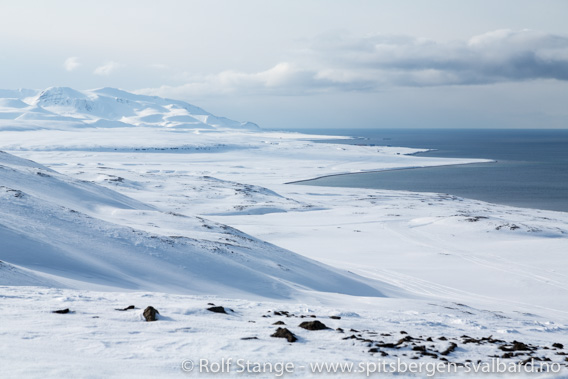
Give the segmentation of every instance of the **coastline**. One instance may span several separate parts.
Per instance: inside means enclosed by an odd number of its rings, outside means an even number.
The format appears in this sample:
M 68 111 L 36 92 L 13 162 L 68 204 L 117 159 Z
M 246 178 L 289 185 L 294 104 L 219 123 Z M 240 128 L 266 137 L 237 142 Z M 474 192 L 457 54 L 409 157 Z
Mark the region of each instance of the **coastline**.
M 568 212 L 568 169 L 568 132 L 561 130 L 470 130 L 454 129 L 450 130 L 430 129 L 397 130 L 392 129 L 357 129 L 352 131 L 354 136 L 373 146 L 388 143 L 398 146 L 425 147 L 430 151 L 416 153 L 418 157 L 459 158 L 471 159 L 484 156 L 495 163 L 494 165 L 478 165 L 462 170 L 459 166 L 447 165 L 435 170 L 378 170 L 356 169 L 319 176 L 315 178 L 303 178 L 299 182 L 313 180 L 312 185 L 323 186 L 354 187 L 437 193 L 448 193 L 468 198 L 523 208 Z M 333 175 L 345 173 L 366 174 L 350 178 Z M 325 130 L 326 134 L 345 134 L 347 130 Z M 359 144 L 356 140 L 344 140 L 338 142 L 346 145 Z M 423 168 L 419 163 L 416 167 Z
M 285 182 L 284 184 L 292 184 L 307 183 L 319 179 L 340 176 L 355 175 L 369 173 L 376 173 L 396 171 L 413 170 L 420 169 L 437 168 L 444 167 L 461 166 L 475 164 L 492 163 L 496 163 L 496 160 L 486 160 L 480 159 L 480 162 L 455 163 L 447 164 L 442 164 L 435 166 L 426 166 L 406 167 L 386 169 L 367 170 L 358 172 L 349 172 L 333 174 L 326 175 L 315 177 L 310 179 L 306 179 L 289 182 Z M 363 187 L 352 186 L 351 188 L 361 188 Z

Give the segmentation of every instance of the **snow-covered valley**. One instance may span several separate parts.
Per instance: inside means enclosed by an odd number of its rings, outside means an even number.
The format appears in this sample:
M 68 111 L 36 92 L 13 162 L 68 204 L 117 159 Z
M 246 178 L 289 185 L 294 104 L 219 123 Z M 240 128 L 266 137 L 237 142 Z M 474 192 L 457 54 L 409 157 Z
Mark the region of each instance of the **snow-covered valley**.
M 418 150 L 401 147 L 350 146 L 311 142 L 325 137 L 262 130 L 253 124 L 224 119 L 184 102 L 133 94 L 109 88 L 91 91 L 51 88 L 45 91 L 0 91 L 0 308 L 5 316 L 0 328 L 3 343 L 0 373 L 5 377 L 72 375 L 76 377 L 187 377 L 200 372 L 199 359 L 214 363 L 233 358 L 232 370 L 219 374 L 275 377 L 278 372 L 239 372 L 235 360 L 293 363 L 294 369 L 283 376 L 321 376 L 310 365 L 316 362 L 354 363 L 353 376 L 361 376 L 379 363 L 458 363 L 463 376 L 474 365 L 502 362 L 524 368 L 542 365 L 555 373 L 529 373 L 530 377 L 560 377 L 568 375 L 568 213 L 521 209 L 439 194 L 315 187 L 284 183 L 340 173 L 485 162 L 481 159 L 428 158 L 410 155 Z M 276 320 L 299 338 L 294 344 L 271 336 L 277 330 Z M 146 324 L 141 312 L 150 304 L 160 311 L 159 321 Z M 306 330 L 298 326 L 314 317 L 330 329 Z M 206 311 L 210 306 L 225 306 L 227 314 Z M 424 377 L 425 368 L 418 374 L 399 369 L 402 375 Z M 534 356 L 534 365 L 515 365 Z M 183 370 L 189 368 L 187 359 L 196 363 L 191 374 Z M 67 315 L 50 313 L 69 308 Z M 133 304 L 136 309 L 116 311 Z

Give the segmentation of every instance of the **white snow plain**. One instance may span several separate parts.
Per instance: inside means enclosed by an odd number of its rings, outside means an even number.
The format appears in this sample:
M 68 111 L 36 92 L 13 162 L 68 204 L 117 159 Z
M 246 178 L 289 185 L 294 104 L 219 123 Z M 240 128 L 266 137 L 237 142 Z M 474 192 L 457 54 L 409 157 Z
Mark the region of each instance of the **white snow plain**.
M 1 377 L 173 377 L 210 376 L 219 367 L 218 377 L 334 376 L 353 377 L 379 376 L 379 368 L 406 377 L 484 376 L 566 377 L 568 373 L 568 213 L 521 209 L 440 194 L 304 186 L 285 183 L 327 175 L 374 170 L 472 163 L 486 160 L 415 157 L 416 148 L 339 145 L 311 141 L 330 137 L 264 131 L 255 125 L 228 120 L 181 101 L 137 95 L 110 88 L 86 91 L 55 87 L 44 91 L 0 90 L 0 274 Z M 299 338 L 295 343 L 269 336 L 276 331 L 275 321 L 280 321 Z M 331 329 L 312 331 L 298 327 L 301 322 L 314 320 L 313 315 Z M 161 312 L 158 322 L 145 322 L 141 311 L 150 304 Z M 343 370 L 331 367 L 319 374 L 315 363 L 344 364 Z M 227 307 L 227 315 L 206 311 L 211 304 Z M 455 372 L 443 373 L 448 362 L 462 365 Z M 532 365 L 517 365 L 531 356 L 537 359 Z M 67 315 L 50 313 L 60 309 L 71 309 Z M 412 372 L 411 364 L 421 365 L 421 372 Z M 549 372 L 529 372 L 539 366 Z M 116 311 L 133 304 L 137 309 Z M 453 343 L 455 350 L 441 355 Z

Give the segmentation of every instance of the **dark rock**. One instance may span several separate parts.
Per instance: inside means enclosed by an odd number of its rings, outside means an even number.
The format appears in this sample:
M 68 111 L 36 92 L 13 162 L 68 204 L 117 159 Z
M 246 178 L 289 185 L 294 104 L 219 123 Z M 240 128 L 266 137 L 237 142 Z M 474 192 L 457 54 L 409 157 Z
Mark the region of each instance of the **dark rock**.
M 58 310 L 53 311 L 52 313 L 61 314 L 65 314 L 70 313 L 70 311 L 67 307 L 66 309 Z
M 224 307 L 220 306 L 215 306 L 213 307 L 207 308 L 208 311 L 216 313 L 220 313 L 227 314 L 227 313 Z
M 553 347 L 560 349 L 563 349 L 564 347 L 564 345 L 560 343 L 553 343 L 552 346 Z
M 538 361 L 541 360 L 537 357 L 533 358 L 531 357 L 524 360 L 519 363 L 520 365 L 524 365 L 531 364 L 531 366 L 534 361 Z
M 288 311 L 274 311 L 273 314 L 278 316 L 282 316 L 291 317 Z
M 506 353 L 505 352 L 502 356 L 502 358 L 513 358 L 514 356 L 514 354 L 510 352 Z
M 330 319 L 340 320 L 342 318 L 339 316 L 329 316 Z
M 150 322 L 151 321 L 155 321 L 157 320 L 156 315 L 160 312 L 151 306 L 149 306 L 144 310 L 143 315 L 146 321 Z
M 457 348 L 457 344 L 450 342 L 450 346 L 442 352 L 440 354 L 445 356 L 450 354 L 452 352 Z
M 426 351 L 426 346 L 422 345 L 418 346 L 415 346 L 411 349 L 414 351 L 426 352 L 427 350 Z
M 273 325 L 287 325 L 282 321 L 278 321 L 272 324 Z
M 245 337 L 241 338 L 241 340 L 258 340 L 258 338 L 256 337 Z
M 499 349 L 506 352 L 523 351 L 528 351 L 532 350 L 529 346 L 524 343 L 517 341 L 513 341 L 513 345 L 503 345 L 499 347 Z
M 473 222 L 477 222 L 482 219 L 488 219 L 488 217 L 484 216 L 475 216 L 473 217 L 467 218 L 466 221 Z
M 409 336 L 405 336 L 405 337 L 398 340 L 396 344 L 397 346 L 403 344 L 405 342 L 411 342 L 413 339 L 413 337 Z
M 447 338 L 443 336 L 441 337 L 439 337 L 438 340 L 445 341 L 447 340 Z
M 213 303 L 208 303 L 207 305 L 211 306 L 215 306 L 215 304 Z
M 135 306 L 133 305 L 131 305 L 125 308 L 118 308 L 114 310 L 121 311 L 125 311 L 133 309 L 135 309 Z
M 392 343 L 381 343 L 377 344 L 378 347 L 387 348 L 397 348 L 397 345 L 396 345 Z
M 379 349 L 377 348 L 372 348 L 367 352 L 372 353 L 378 353 L 379 351 Z
M 337 331 L 341 333 L 344 333 L 344 330 L 343 329 L 338 327 L 336 330 Z
M 487 337 L 482 338 L 482 340 L 487 342 L 495 344 L 496 343 L 505 343 L 505 341 L 497 339 L 495 339 L 491 336 Z
M 281 328 L 279 327 L 274 334 L 271 335 L 271 337 L 280 338 L 286 338 L 288 342 L 292 343 L 296 341 L 297 341 L 297 337 L 291 332 L 286 328 Z
M 462 343 L 466 344 L 471 343 L 481 344 L 481 340 L 479 340 L 474 338 L 468 337 L 463 340 Z
M 430 337 L 429 336 L 426 340 L 426 341 L 431 342 L 433 342 L 433 339 Z
M 409 334 L 405 331 L 400 331 L 400 334 Z
M 309 321 L 303 322 L 299 325 L 299 327 L 303 328 L 307 330 L 320 330 L 329 329 L 326 325 L 317 320 L 313 321 Z

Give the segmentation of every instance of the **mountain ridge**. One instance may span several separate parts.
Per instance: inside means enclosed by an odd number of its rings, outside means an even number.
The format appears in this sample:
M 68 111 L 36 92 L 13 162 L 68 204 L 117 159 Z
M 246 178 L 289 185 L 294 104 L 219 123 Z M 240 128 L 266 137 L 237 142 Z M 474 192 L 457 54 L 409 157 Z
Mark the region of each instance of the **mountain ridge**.
M 53 129 L 75 127 L 96 127 L 100 128 L 137 126 L 200 130 L 225 129 L 259 129 L 258 125 L 251 122 L 241 122 L 214 115 L 199 107 L 183 101 L 154 96 L 142 95 L 111 87 L 106 87 L 89 90 L 78 90 L 68 87 L 49 87 L 43 90 L 31 90 L 27 89 L 9 90 L 0 89 L 0 129 L 14 128 L 21 121 L 33 121 L 38 129 Z

